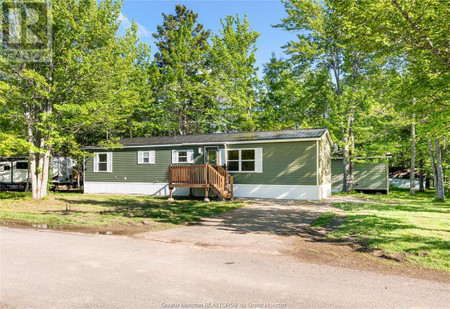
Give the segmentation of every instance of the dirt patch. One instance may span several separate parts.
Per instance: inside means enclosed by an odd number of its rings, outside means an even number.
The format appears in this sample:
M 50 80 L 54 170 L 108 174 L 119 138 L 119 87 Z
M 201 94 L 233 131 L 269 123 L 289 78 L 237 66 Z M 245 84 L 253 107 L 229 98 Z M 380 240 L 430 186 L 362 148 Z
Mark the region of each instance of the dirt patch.
M 331 240 L 327 238 L 320 232 L 305 231 L 295 240 L 294 244 L 295 248 L 293 252 L 294 257 L 300 261 L 309 263 L 326 265 L 368 271 L 390 275 L 396 275 L 434 281 L 446 283 L 450 283 L 450 274 L 444 271 L 420 268 L 405 261 L 405 256 L 401 255 L 385 255 L 382 250 L 375 250 L 367 253 L 363 245 L 347 240 Z
M 94 226 L 72 225 L 60 225 L 54 226 L 46 224 L 34 223 L 27 221 L 3 218 L 0 224 L 3 226 L 11 228 L 34 229 L 42 229 L 71 232 L 93 234 L 116 235 L 121 235 L 130 236 L 141 233 L 157 231 L 173 227 L 173 225 L 162 223 L 147 221 L 141 223 L 143 224 L 137 224 L 121 225 L 121 224 L 109 226 Z

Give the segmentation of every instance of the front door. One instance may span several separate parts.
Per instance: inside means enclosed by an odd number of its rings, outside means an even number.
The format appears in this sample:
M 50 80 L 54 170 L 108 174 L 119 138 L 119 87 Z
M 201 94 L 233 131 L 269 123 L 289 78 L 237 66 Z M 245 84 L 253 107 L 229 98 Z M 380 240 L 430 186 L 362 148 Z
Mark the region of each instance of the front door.
M 219 154 L 218 151 L 218 147 L 206 147 L 205 150 L 205 163 L 212 165 L 218 165 L 218 158 Z

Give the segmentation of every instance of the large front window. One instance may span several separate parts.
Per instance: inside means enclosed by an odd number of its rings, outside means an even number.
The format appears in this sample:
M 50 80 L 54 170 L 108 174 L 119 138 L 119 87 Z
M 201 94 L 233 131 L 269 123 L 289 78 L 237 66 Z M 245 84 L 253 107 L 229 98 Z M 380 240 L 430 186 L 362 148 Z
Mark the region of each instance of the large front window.
M 257 157 L 256 153 L 257 149 L 241 149 L 237 150 L 228 150 L 227 155 L 227 167 L 228 171 L 233 172 L 257 172 Z

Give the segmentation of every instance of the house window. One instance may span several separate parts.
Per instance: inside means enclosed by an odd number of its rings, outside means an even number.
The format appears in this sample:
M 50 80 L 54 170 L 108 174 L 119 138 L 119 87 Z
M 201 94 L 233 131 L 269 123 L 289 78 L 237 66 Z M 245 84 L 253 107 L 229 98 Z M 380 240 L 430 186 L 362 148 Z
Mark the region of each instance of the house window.
M 94 162 L 94 172 L 112 172 L 112 153 L 110 152 L 106 152 L 104 153 L 95 153 Z
M 138 151 L 138 164 L 155 164 L 155 151 Z
M 188 161 L 188 152 L 186 151 L 178 151 L 178 163 L 187 163 Z
M 193 163 L 194 161 L 194 151 L 191 149 L 187 150 L 172 150 L 172 163 L 176 164 L 177 163 Z
M 256 148 L 254 149 L 246 149 L 228 150 L 227 155 L 227 170 L 231 172 L 255 172 L 262 173 L 262 148 Z
M 240 151 L 238 150 L 228 150 L 228 154 L 227 167 L 228 171 L 240 171 L 240 161 L 239 163 Z
M 241 171 L 255 171 L 255 150 L 253 149 L 249 149 L 251 150 L 242 150 L 241 153 Z

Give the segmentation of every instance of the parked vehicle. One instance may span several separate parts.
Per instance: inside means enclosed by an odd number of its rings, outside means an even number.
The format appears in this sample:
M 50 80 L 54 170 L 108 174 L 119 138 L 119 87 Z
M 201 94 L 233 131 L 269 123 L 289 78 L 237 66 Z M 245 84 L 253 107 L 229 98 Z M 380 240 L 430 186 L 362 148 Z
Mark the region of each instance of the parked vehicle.
M 7 158 L 0 158 L 0 191 L 5 190 L 17 190 L 21 191 L 25 190 L 28 181 L 30 181 L 28 163 L 28 157 L 9 157 Z M 52 178 L 51 182 L 56 187 L 62 185 L 68 185 L 72 186 L 74 184 L 73 169 L 75 165 L 75 161 L 67 157 L 52 157 L 50 161 L 50 175 Z

